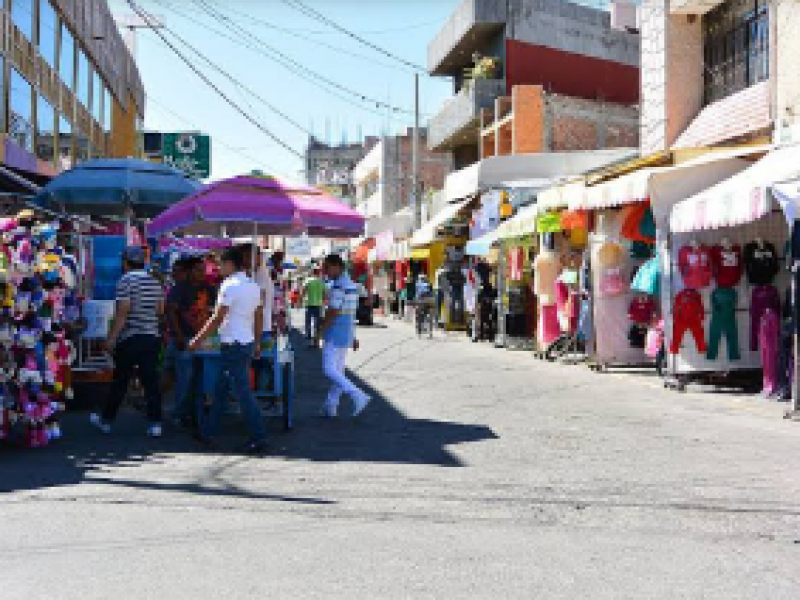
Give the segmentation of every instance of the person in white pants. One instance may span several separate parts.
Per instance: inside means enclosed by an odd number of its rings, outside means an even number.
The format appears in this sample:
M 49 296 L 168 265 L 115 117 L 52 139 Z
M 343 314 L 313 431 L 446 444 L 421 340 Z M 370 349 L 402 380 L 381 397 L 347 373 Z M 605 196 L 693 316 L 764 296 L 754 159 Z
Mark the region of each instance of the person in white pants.
M 322 355 L 323 359 L 323 373 L 332 382 L 323 410 L 323 415 L 332 418 L 337 416 L 339 404 L 342 394 L 349 395 L 353 402 L 353 417 L 358 416 L 366 407 L 370 401 L 370 396 L 346 377 L 346 357 L 349 349 L 358 350 L 359 345 L 354 336 L 355 317 L 359 296 L 358 288 L 345 271 L 343 258 L 336 254 L 331 254 L 323 261 L 323 272 L 330 282 L 327 310 L 319 329 L 319 335 L 324 342 Z

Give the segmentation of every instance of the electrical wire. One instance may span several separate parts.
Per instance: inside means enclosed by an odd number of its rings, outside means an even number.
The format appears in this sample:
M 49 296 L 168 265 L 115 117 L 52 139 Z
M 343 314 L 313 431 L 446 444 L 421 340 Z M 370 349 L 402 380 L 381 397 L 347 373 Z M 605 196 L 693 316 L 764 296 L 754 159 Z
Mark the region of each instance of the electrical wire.
M 127 4 L 160 39 L 205 83 L 230 106 L 244 118 L 277 144 L 300 159 L 304 159 L 304 155 L 292 147 L 244 110 L 235 102 L 206 75 L 195 66 L 165 35 L 156 27 L 152 17 L 137 5 L 134 0 L 126 0 Z
M 335 29 L 347 36 L 395 61 L 422 73 L 429 74 L 425 68 L 396 55 L 353 32 L 327 17 L 318 11 L 308 6 L 299 0 L 281 0 L 287 5 L 302 13 Z
M 292 67 L 304 73 L 307 80 L 316 80 L 365 102 L 373 104 L 378 108 L 383 108 L 395 113 L 414 114 L 413 110 L 398 107 L 378 99 L 363 94 L 311 69 L 265 42 L 214 7 L 207 0 L 194 0 L 194 3 L 198 6 L 215 21 L 222 21 L 230 30 L 236 34 L 244 36 L 257 46 L 264 49 L 268 56 L 292 72 Z M 276 55 L 280 60 L 275 59 Z

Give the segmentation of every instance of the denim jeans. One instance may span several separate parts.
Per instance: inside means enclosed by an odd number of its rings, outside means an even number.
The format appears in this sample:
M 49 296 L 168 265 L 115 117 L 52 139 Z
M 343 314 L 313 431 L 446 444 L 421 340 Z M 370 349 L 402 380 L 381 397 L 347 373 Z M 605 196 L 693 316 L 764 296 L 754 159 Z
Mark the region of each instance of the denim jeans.
M 112 423 L 116 418 L 119 408 L 125 397 L 134 374 L 134 369 L 138 369 L 138 376 L 144 390 L 147 404 L 147 420 L 152 423 L 160 423 L 162 419 L 162 401 L 159 384 L 159 379 L 157 366 L 161 343 L 160 337 L 151 335 L 136 335 L 119 342 L 114 351 L 114 367 L 113 382 L 102 410 L 101 418 L 106 423 Z
M 240 404 L 242 414 L 250 430 L 252 440 L 258 442 L 266 440 L 266 430 L 261 413 L 250 386 L 250 368 L 252 363 L 254 344 L 222 344 L 220 350 L 220 370 L 213 401 L 203 434 L 211 438 L 217 434 L 220 428 L 228 397 L 231 390 Z
M 174 397 L 173 418 L 178 419 L 197 416 L 192 401 L 194 401 L 192 385 L 194 380 L 194 357 L 192 352 L 176 350 L 174 355 L 175 367 L 175 386 Z
M 305 334 L 307 339 L 313 339 L 319 331 L 319 327 L 321 315 L 321 307 L 317 306 L 307 306 L 305 312 Z

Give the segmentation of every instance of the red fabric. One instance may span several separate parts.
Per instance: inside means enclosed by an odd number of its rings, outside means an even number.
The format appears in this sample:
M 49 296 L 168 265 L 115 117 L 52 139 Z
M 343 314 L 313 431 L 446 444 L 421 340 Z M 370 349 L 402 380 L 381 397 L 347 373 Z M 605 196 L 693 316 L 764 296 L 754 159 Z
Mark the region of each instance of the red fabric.
M 699 247 L 689 246 L 682 247 L 679 252 L 678 265 L 683 281 L 685 288 L 697 289 L 706 287 L 711 283 L 712 273 L 711 253 L 706 245 L 700 245 Z
M 521 281 L 523 278 L 524 250 L 521 248 L 514 248 L 509 253 L 509 261 L 510 279 L 516 281 Z
M 629 309 L 629 317 L 632 322 L 645 325 L 650 324 L 655 310 L 655 304 L 653 299 L 649 297 L 637 297 L 632 300 Z
M 639 202 L 625 206 L 621 211 L 620 218 L 622 223 L 620 231 L 621 237 L 634 241 L 639 241 L 649 243 L 653 243 L 654 239 L 649 237 L 643 236 L 640 231 L 640 225 L 642 220 L 650 205 L 649 201 L 647 202 Z
M 584 210 L 569 210 L 561 212 L 560 220 L 562 228 L 566 230 L 577 229 L 588 229 L 588 212 Z
M 711 250 L 712 271 L 719 287 L 735 287 L 740 281 L 743 271 L 743 264 L 742 251 L 740 245 L 733 245 L 729 250 L 720 245 L 715 245 Z
M 357 263 L 367 263 L 369 252 L 376 244 L 375 238 L 369 238 L 360 244 L 352 253 L 352 262 Z
M 695 289 L 685 289 L 676 296 L 673 309 L 673 332 L 670 350 L 671 354 L 678 354 L 680 350 L 680 345 L 687 330 L 691 332 L 695 340 L 697 350 L 704 354 L 707 349 L 703 328 L 704 310 L 700 294 Z

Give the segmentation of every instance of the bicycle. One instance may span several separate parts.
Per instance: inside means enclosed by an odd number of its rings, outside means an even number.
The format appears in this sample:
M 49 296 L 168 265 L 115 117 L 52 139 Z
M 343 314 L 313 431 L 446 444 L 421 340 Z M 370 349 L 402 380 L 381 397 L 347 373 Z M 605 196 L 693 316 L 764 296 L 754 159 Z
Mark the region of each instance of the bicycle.
M 415 319 L 417 335 L 421 338 L 424 334 L 427 327 L 429 339 L 433 337 L 434 324 L 433 313 L 433 299 L 421 299 L 414 302 L 413 305 L 415 309 Z

